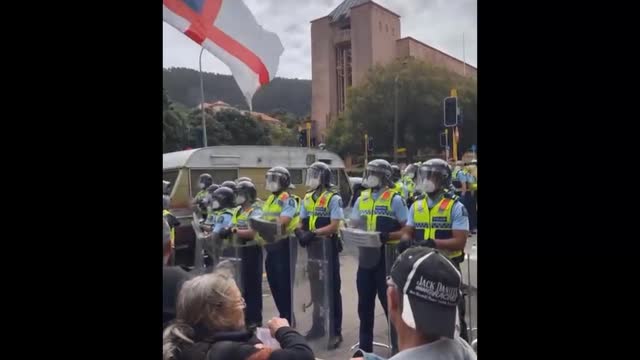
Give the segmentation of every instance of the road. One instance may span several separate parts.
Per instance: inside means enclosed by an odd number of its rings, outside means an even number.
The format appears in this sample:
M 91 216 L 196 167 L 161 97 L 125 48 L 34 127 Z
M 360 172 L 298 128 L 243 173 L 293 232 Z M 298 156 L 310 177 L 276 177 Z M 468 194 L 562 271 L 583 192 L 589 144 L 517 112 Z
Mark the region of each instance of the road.
M 357 259 L 350 255 L 348 249 L 340 254 L 340 265 L 342 285 L 341 291 L 343 306 L 343 320 L 342 333 L 344 341 L 338 349 L 329 351 L 321 348 L 319 344 L 311 344 L 317 358 L 329 360 L 349 359 L 353 353 L 352 346 L 358 342 L 359 322 L 357 310 L 358 296 L 356 286 Z M 476 302 L 477 296 L 477 235 L 468 239 L 466 253 L 471 255 L 470 277 L 472 285 L 471 308 L 467 305 L 466 320 L 470 324 L 469 315 L 472 315 L 472 327 L 477 329 L 477 306 Z M 376 301 L 374 325 L 374 341 L 388 344 L 387 330 L 388 328 L 387 321 L 380 303 Z M 263 283 L 263 317 L 264 323 L 278 314 L 265 276 Z M 390 351 L 380 347 L 375 347 L 374 352 L 384 357 L 390 357 Z M 463 278 L 467 284 L 468 274 L 465 260 L 462 267 Z M 298 330 L 304 335 L 308 330 L 308 326 L 304 328 L 302 323 Z M 299 303 L 293 305 L 299 307 L 303 304 Z

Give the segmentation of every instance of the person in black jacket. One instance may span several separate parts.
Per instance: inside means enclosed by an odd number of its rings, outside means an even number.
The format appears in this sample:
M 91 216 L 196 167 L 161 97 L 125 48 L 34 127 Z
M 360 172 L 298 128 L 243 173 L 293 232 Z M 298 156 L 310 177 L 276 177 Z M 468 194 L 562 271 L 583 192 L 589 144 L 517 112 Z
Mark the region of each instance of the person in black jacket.
M 280 349 L 273 349 L 261 343 L 254 334 L 245 329 L 244 307 L 246 306 L 240 290 L 236 285 L 232 275 L 224 270 L 216 270 L 211 273 L 198 276 L 184 283 L 178 297 L 176 320 L 165 329 L 163 337 L 163 360 L 212 360 L 216 359 L 235 360 L 313 360 L 314 354 L 302 335 L 292 329 L 286 319 L 274 318 L 267 323 L 270 333 L 280 344 Z
M 174 320 L 176 313 L 176 299 L 183 283 L 191 277 L 190 274 L 179 266 L 166 266 L 172 253 L 172 245 L 170 239 L 170 227 L 165 217 L 163 217 L 163 301 L 163 327 L 166 327 L 170 321 Z

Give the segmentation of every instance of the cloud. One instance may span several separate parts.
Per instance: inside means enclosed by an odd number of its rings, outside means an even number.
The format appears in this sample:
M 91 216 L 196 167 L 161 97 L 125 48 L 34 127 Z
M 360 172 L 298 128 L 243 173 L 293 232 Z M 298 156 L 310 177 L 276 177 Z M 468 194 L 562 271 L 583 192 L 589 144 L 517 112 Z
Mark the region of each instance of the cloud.
M 400 15 L 402 36 L 411 36 L 458 58 L 462 58 L 462 33 L 465 32 L 465 53 L 467 62 L 473 65 L 477 65 L 477 0 L 376 0 L 377 3 Z M 266 30 L 274 32 L 279 36 L 285 49 L 282 56 L 277 76 L 311 79 L 311 46 L 310 21 L 327 15 L 343 0 L 325 0 L 308 2 L 297 0 L 244 0 L 259 22 Z M 164 22 L 163 29 L 163 66 L 168 67 L 185 67 L 198 69 L 200 46 Z M 203 55 L 203 67 L 205 71 L 230 74 L 228 68 L 220 61 L 205 51 Z

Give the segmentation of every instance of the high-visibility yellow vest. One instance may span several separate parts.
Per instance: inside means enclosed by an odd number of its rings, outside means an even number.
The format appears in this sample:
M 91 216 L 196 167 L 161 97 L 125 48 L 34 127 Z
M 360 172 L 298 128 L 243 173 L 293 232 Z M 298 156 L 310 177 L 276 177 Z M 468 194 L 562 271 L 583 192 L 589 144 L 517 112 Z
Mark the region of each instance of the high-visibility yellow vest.
M 287 192 L 281 192 L 277 197 L 273 194 L 271 194 L 263 206 L 263 219 L 275 222 L 280 215 L 282 211 L 282 207 L 279 203 L 279 201 L 283 203 L 291 197 L 293 198 L 295 202 L 296 210 L 294 216 L 289 223 L 286 229 L 287 235 L 290 235 L 294 231 L 298 224 L 300 219 L 299 215 L 300 211 L 300 200 L 297 196 L 288 194 Z
M 308 222 L 308 230 L 311 231 L 327 226 L 331 223 L 330 211 L 328 207 L 331 199 L 335 194 L 333 191 L 325 190 L 314 202 L 313 198 L 313 192 L 307 193 L 304 199 L 304 208 L 309 215 Z
M 175 246 L 175 227 L 170 227 L 170 239 L 171 247 L 174 248 Z M 163 216 L 167 217 L 165 216 L 171 215 L 170 211 L 165 209 L 164 211 L 163 209 Z
M 374 201 L 371 195 L 371 189 L 367 189 L 361 192 L 358 208 L 360 215 L 366 217 L 366 231 L 393 232 L 400 230 L 401 226 L 398 221 L 391 205 L 394 196 L 401 196 L 393 189 L 387 189 Z M 393 244 L 399 242 L 399 240 L 391 240 L 387 242 Z
M 435 240 L 452 238 L 452 209 L 458 198 L 444 197 L 431 209 L 429 209 L 426 197 L 414 203 L 413 210 L 413 215 L 416 240 L 434 239 Z M 462 255 L 462 250 L 453 251 L 439 250 L 444 254 L 450 258 L 454 258 Z
M 412 178 L 404 177 L 403 180 L 404 184 L 408 190 L 409 194 L 407 195 L 410 197 L 412 197 L 415 191 L 415 183 Z
M 249 230 L 249 218 L 251 214 L 254 210 L 259 209 L 259 204 L 256 200 L 247 210 L 243 210 L 241 205 L 234 210 L 234 214 L 232 220 L 233 225 L 238 229 L 243 230 Z M 249 241 L 244 244 L 247 245 L 251 245 L 255 243 L 263 244 L 264 242 L 260 235 L 256 233 L 254 239 Z

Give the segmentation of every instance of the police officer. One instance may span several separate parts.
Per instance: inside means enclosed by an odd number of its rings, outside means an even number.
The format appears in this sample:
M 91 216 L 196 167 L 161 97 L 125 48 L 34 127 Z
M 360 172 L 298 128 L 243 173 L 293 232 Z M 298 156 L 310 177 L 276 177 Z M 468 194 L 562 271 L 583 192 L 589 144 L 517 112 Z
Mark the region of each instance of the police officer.
M 394 190 L 400 194 L 406 202 L 407 198 L 408 200 L 409 193 L 408 195 L 408 190 L 402 180 L 401 171 L 398 165 L 393 164 L 392 166 L 391 164 L 392 172 L 392 181 L 394 184 Z
M 408 192 L 407 205 L 409 206 L 413 203 L 415 194 L 415 184 L 414 180 L 416 177 L 417 170 L 420 163 L 413 163 L 408 165 L 404 170 L 403 174 L 402 181 Z
M 176 217 L 170 212 L 170 199 L 169 195 L 163 195 L 163 216 L 167 222 L 170 228 L 170 235 L 171 253 L 170 262 L 172 265 L 175 260 L 175 230 L 180 224 Z
M 253 183 L 249 181 L 238 181 L 235 193 L 235 203 L 239 207 L 235 210 L 232 222 L 234 227 L 232 231 L 236 234 L 238 238 L 244 245 L 241 250 L 242 266 L 242 276 L 244 288 L 243 296 L 246 302 L 245 315 L 245 319 L 248 329 L 253 330 L 258 327 L 262 327 L 262 289 L 263 255 L 262 249 L 256 241 L 257 232 L 249 228 L 249 217 L 260 217 L 262 214 L 262 210 L 257 202 L 257 191 Z
M 290 237 L 299 222 L 299 201 L 287 191 L 291 183 L 291 178 L 288 170 L 280 165 L 267 170 L 265 187 L 271 194 L 263 205 L 263 219 L 280 223 L 286 227 L 286 233 L 282 239 L 277 239 L 274 243 L 265 245 L 266 255 L 265 266 L 268 282 L 280 317 L 292 322 L 291 313 L 291 296 L 290 261 Z
M 397 243 L 402 236 L 402 229 L 407 219 L 407 208 L 401 196 L 393 188 L 391 165 L 386 160 L 377 159 L 368 163 L 363 180 L 363 184 L 367 189 L 363 191 L 354 206 L 351 216 L 352 224 L 357 227 L 370 231 L 380 232 L 380 239 L 383 244 L 390 243 Z M 376 265 L 371 268 L 357 267 L 358 314 L 360 319 L 359 348 L 366 352 L 372 352 L 375 302 L 376 293 L 387 317 L 386 274 L 386 265 L 385 256 L 381 255 Z M 384 244 L 379 250 L 384 254 Z M 397 342 L 392 335 L 392 343 Z
M 469 196 L 469 207 L 466 209 L 469 211 L 470 227 L 471 233 L 476 233 L 477 229 L 477 160 L 473 159 L 466 167 L 467 177 L 468 183 L 467 183 L 470 195 Z
M 199 185 L 199 191 L 194 198 L 192 202 L 193 210 L 200 213 L 203 220 L 207 220 L 208 214 L 207 205 L 205 204 L 205 200 L 207 196 L 207 188 L 213 184 L 213 179 L 210 174 L 204 173 L 200 175 L 199 180 L 198 187 Z
M 452 177 L 451 169 L 445 161 L 440 159 L 431 159 L 421 165 L 418 171 L 416 187 L 427 195 L 413 204 L 410 209 L 407 225 L 404 229 L 403 239 L 408 240 L 414 239 L 414 244 L 438 249 L 449 258 L 456 268 L 460 271 L 460 264 L 464 259 L 464 250 L 469 230 L 469 220 L 467 210 L 457 196 L 447 191 Z M 464 319 L 465 303 L 462 297 L 458 305 L 461 328 L 461 337 L 467 340 L 467 328 Z
M 207 195 L 202 203 L 206 205 L 207 211 L 207 217 L 204 222 L 201 226 L 202 230 L 211 231 L 216 222 L 216 219 L 218 212 L 217 210 L 215 211 L 211 208 L 213 197 L 214 192 L 221 186 L 217 184 L 212 184 L 206 189 Z
M 328 295 L 329 301 L 329 349 L 336 349 L 343 340 L 341 333 L 342 318 L 341 281 L 339 270 L 339 253 L 342 249 L 338 235 L 339 223 L 344 220 L 341 196 L 331 187 L 331 168 L 323 162 L 314 162 L 307 171 L 306 185 L 310 191 L 305 195 L 300 213 L 300 224 L 295 233 L 301 246 L 307 248 L 309 259 L 326 259 L 328 269 L 320 269 L 318 263 L 310 261 L 308 265 L 311 290 L 311 297 L 314 304 L 313 313 L 313 323 L 306 337 L 307 341 L 325 336 L 325 330 L 324 326 L 326 314 L 322 314 L 320 304 L 324 303 L 323 296 L 325 290 L 320 273 L 328 274 L 330 286 Z M 325 242 L 323 246 L 308 246 L 313 242 L 321 242 Z
M 222 186 L 214 191 L 211 204 L 211 210 L 216 213 L 216 219 L 212 231 L 220 239 L 228 238 L 231 234 L 231 228 L 233 216 L 233 210 L 235 206 L 234 199 L 234 192 L 230 189 Z M 221 254 L 221 250 L 219 247 L 220 243 L 209 243 L 209 247 L 205 247 L 212 257 L 217 260 Z

